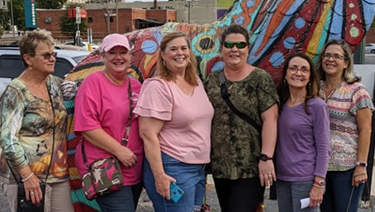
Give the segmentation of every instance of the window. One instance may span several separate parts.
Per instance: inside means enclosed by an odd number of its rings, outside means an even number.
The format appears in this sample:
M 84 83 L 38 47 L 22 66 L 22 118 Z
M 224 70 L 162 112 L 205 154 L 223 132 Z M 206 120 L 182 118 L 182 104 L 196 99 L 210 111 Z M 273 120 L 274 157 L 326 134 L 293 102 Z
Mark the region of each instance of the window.
M 93 18 L 92 17 L 88 17 L 88 23 L 92 23 L 93 22 Z

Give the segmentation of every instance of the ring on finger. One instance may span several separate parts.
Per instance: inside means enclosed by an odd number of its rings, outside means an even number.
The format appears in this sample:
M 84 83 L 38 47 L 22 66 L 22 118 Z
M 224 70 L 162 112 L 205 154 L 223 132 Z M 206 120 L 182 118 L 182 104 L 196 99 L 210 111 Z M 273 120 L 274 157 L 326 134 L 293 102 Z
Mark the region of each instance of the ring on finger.
M 34 192 L 32 191 L 30 191 L 30 195 L 34 195 Z

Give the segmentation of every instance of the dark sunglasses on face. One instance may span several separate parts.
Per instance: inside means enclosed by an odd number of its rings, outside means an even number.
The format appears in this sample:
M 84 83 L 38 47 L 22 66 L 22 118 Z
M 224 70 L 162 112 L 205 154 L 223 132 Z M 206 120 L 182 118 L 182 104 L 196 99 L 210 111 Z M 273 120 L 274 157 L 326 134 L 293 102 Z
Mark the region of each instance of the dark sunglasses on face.
M 244 48 L 249 44 L 246 42 L 239 42 L 225 41 L 223 44 L 225 48 L 232 49 L 235 45 L 238 49 L 242 49 Z
M 52 55 L 55 59 L 57 56 L 57 52 L 52 52 L 54 53 L 50 53 L 36 54 L 32 54 L 35 56 L 43 56 L 45 60 L 49 60 L 51 57 Z

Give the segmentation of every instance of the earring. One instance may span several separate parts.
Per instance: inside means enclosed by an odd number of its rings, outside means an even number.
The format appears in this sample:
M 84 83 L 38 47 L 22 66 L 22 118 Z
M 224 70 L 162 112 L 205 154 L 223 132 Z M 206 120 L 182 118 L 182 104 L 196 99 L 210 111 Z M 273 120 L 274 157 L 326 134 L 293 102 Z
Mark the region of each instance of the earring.
M 165 65 L 166 67 L 166 61 L 164 60 L 162 62 L 164 67 Z
M 308 83 L 308 88 L 312 87 L 311 86 L 311 82 Z
M 288 83 L 286 79 L 284 79 L 283 82 L 286 86 Z

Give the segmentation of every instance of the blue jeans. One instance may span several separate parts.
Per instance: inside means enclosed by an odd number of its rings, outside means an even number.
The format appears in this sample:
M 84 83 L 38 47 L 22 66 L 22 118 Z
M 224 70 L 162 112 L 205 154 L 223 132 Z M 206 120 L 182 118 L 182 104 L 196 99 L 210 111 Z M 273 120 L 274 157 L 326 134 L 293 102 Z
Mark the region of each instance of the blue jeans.
M 279 212 L 316 212 L 320 211 L 318 207 L 309 207 L 302 209 L 301 208 L 301 202 L 300 200 L 305 198 L 309 198 L 309 194 L 313 185 L 313 181 L 291 182 L 277 180 L 276 185 L 277 198 L 278 204 L 278 208 Z
M 154 177 L 147 159 L 144 160 L 144 182 L 147 193 L 151 201 L 152 201 L 155 212 L 191 212 L 194 210 L 200 211 L 203 198 L 205 191 L 205 164 L 187 164 L 179 161 L 162 152 L 161 154 L 164 170 L 166 174 L 176 179 L 176 184 L 185 192 L 181 199 L 176 203 L 167 200 L 161 196 L 156 192 L 155 183 Z
M 346 171 L 331 171 L 327 172 L 326 181 L 326 191 L 324 195 L 322 204 L 320 208 L 322 212 L 357 212 L 360 199 L 364 186 L 364 184 L 361 184 L 357 187 L 351 186 L 354 169 Z M 351 197 L 351 203 L 348 202 Z M 346 209 L 350 206 L 349 210 Z
M 101 212 L 135 212 L 137 204 L 138 204 L 138 200 L 142 190 L 142 183 L 132 186 L 124 186 L 121 190 L 102 195 L 97 197 L 96 200 L 101 210 Z

